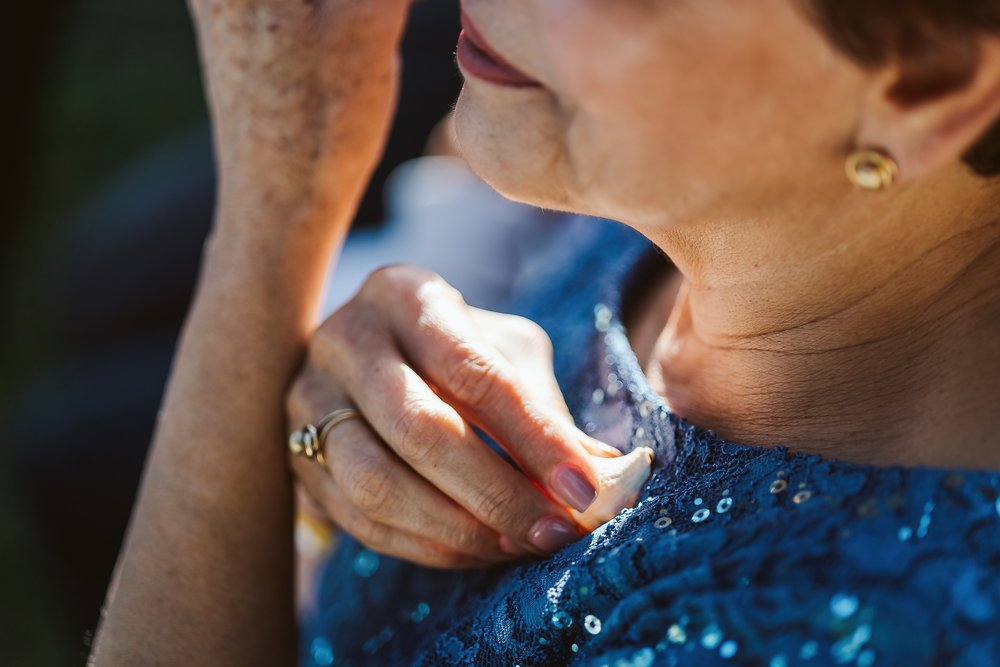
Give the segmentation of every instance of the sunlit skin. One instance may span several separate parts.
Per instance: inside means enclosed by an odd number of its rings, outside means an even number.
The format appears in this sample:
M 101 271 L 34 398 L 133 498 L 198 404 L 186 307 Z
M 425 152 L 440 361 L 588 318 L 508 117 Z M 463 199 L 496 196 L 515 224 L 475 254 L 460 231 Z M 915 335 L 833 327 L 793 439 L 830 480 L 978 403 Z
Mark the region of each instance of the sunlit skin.
M 1000 269 L 997 183 L 971 174 L 957 159 L 1000 110 L 1000 49 L 995 39 L 982 38 L 970 81 L 903 106 L 890 95 L 902 75 L 897 67 L 866 70 L 835 50 L 816 30 L 800 5 L 785 0 L 692 2 L 617 2 L 554 0 L 528 2 L 516 13 L 503 1 L 468 0 L 465 10 L 495 50 L 516 67 L 541 82 L 542 87 L 500 87 L 469 76 L 456 110 L 456 132 L 465 157 L 480 175 L 511 199 L 622 220 L 648 235 L 676 264 L 684 278 L 634 315 L 633 340 L 653 385 L 679 414 L 738 442 L 776 444 L 861 462 L 1000 468 L 995 398 L 1000 390 Z M 869 145 L 885 148 L 900 163 L 901 181 L 890 190 L 875 194 L 854 189 L 844 175 L 844 161 L 852 147 Z
M 541 206 L 610 217 L 637 227 L 668 254 L 680 271 L 629 314 L 629 335 L 652 383 L 678 414 L 738 442 L 776 444 L 855 461 L 1000 468 L 995 401 L 1000 392 L 1000 269 L 997 183 L 970 174 L 958 158 L 1000 115 L 1000 45 L 994 36 L 966 37 L 942 58 L 863 69 L 833 49 L 806 18 L 797 0 L 467 0 L 465 10 L 494 49 L 541 86 L 501 87 L 469 76 L 456 111 L 457 136 L 469 164 L 504 195 Z M 408 2 L 401 0 L 190 0 L 211 108 L 220 181 L 216 217 L 197 292 L 176 357 L 137 504 L 92 658 L 94 665 L 294 664 L 296 649 L 292 601 L 292 491 L 284 434 L 367 390 L 366 422 L 352 422 L 357 446 L 371 447 L 366 470 L 375 480 L 403 474 L 428 503 L 389 497 L 444 528 L 440 537 L 413 522 L 395 531 L 383 524 L 364 536 L 383 551 L 454 567 L 551 550 L 556 540 L 531 541 L 536 520 L 552 520 L 555 471 L 568 464 L 589 475 L 587 457 L 607 454 L 580 438 L 551 377 L 547 341 L 530 327 L 469 312 L 441 280 L 407 271 L 381 274 L 367 298 L 316 331 L 319 292 L 384 142 L 398 81 L 395 60 Z M 468 414 L 487 422 L 503 418 L 537 483 L 543 503 L 494 481 L 491 496 L 462 477 L 491 471 L 474 440 L 449 441 L 439 424 L 464 437 Z M 307 491 L 357 523 L 404 515 L 381 495 L 362 503 L 357 489 L 314 466 L 301 476 Z M 884 193 L 858 192 L 844 176 L 844 160 L 858 146 L 880 146 L 899 162 L 900 181 Z M 360 342 L 383 341 L 386 392 L 372 392 L 366 377 L 336 378 L 365 366 L 334 363 Z M 442 358 L 463 372 L 424 392 Z M 399 326 L 403 303 L 420 326 Z M 427 438 L 403 438 L 415 422 Z M 542 436 L 562 449 L 531 448 Z M 519 390 L 525 383 L 542 387 L 533 397 Z M 378 420 L 393 414 L 396 434 Z

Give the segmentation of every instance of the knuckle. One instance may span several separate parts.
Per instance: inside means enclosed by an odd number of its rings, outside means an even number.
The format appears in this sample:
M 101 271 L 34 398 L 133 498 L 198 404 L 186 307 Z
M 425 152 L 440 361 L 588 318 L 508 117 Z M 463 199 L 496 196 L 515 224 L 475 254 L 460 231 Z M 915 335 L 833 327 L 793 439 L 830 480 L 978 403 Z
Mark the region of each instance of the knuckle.
M 541 350 L 551 354 L 553 347 L 551 339 L 545 329 L 533 321 L 526 318 L 519 318 L 519 324 L 522 328 L 522 334 L 529 343 Z
M 392 294 L 394 299 L 414 308 L 421 308 L 426 302 L 444 297 L 464 303 L 461 293 L 436 273 L 430 270 L 416 265 L 398 263 L 384 266 L 371 273 L 361 288 L 360 295 L 365 299 L 382 299 L 386 293 Z
M 418 285 L 429 280 L 440 280 L 439 276 L 433 272 L 418 266 L 402 263 L 396 263 L 383 266 L 373 271 L 367 278 L 362 287 L 362 292 L 380 292 L 387 289 L 395 291 L 411 291 Z
M 431 296 L 439 298 L 446 298 L 461 305 L 465 305 L 464 295 L 456 288 L 446 281 L 440 276 L 436 274 L 432 274 L 428 279 L 425 284 L 432 286 Z
M 458 527 L 453 529 L 449 538 L 449 545 L 457 551 L 466 554 L 477 554 L 484 551 L 483 544 L 478 531 L 467 527 Z
M 344 352 L 344 341 L 348 339 L 345 318 L 341 317 L 331 317 L 318 329 L 309 342 L 309 349 L 306 358 L 306 369 L 323 370 L 338 365 L 343 358 L 351 356 Z
M 384 286 L 392 284 L 395 280 L 399 272 L 402 265 L 396 264 L 389 264 L 377 268 L 368 275 L 364 282 L 362 289 L 377 289 Z
M 385 346 L 389 333 L 377 304 L 368 304 L 352 301 L 325 320 L 310 341 L 306 365 L 306 369 L 312 369 L 327 377 L 337 378 L 343 383 L 348 383 L 350 378 L 355 378 Z
M 536 353 L 540 352 L 551 355 L 553 348 L 551 340 L 547 332 L 535 322 L 525 317 L 509 315 L 505 323 L 505 333 L 526 349 Z
M 347 471 L 351 486 L 350 493 L 353 502 L 366 516 L 377 517 L 384 517 L 394 498 L 392 481 L 387 471 L 375 458 L 363 458 L 356 463 Z
M 460 293 L 437 274 L 421 267 L 405 264 L 393 264 L 378 269 L 369 276 L 359 292 L 359 300 L 383 309 L 390 307 L 406 314 L 407 318 L 417 322 L 423 322 L 428 319 L 428 313 L 435 311 L 434 304 L 442 299 L 463 301 Z
M 358 340 L 363 340 L 363 336 L 361 331 L 368 321 L 359 310 L 350 304 L 340 309 L 325 320 L 314 334 L 310 342 L 307 363 L 323 367 L 340 363 L 352 356 L 344 351 Z
M 484 354 L 474 351 L 463 345 L 459 345 L 450 354 L 445 363 L 445 388 L 459 401 L 474 410 L 484 409 L 503 396 L 509 394 L 510 387 L 505 382 L 497 361 Z
M 406 461 L 417 468 L 430 463 L 439 457 L 440 449 L 444 446 L 448 433 L 439 416 L 426 406 L 411 402 L 396 421 L 391 431 L 395 451 Z
M 320 352 L 325 350 L 330 346 L 338 344 L 340 340 L 344 338 L 344 333 L 347 325 L 350 320 L 349 314 L 351 309 L 351 305 L 346 305 L 332 314 L 323 321 L 314 334 L 310 342 L 310 351 Z
M 474 505 L 473 512 L 483 523 L 496 529 L 502 528 L 510 524 L 512 517 L 517 516 L 518 493 L 516 489 L 502 484 L 495 484 L 481 492 Z

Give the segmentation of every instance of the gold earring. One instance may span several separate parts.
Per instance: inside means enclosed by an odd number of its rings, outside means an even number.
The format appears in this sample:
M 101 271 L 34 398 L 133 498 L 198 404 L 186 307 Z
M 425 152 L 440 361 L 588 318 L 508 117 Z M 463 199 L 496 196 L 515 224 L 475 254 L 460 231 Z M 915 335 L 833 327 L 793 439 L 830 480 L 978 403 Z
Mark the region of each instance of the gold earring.
M 895 160 L 883 150 L 874 148 L 857 149 L 848 156 L 845 167 L 847 176 L 852 183 L 861 189 L 869 191 L 878 191 L 891 187 L 898 175 L 899 167 Z

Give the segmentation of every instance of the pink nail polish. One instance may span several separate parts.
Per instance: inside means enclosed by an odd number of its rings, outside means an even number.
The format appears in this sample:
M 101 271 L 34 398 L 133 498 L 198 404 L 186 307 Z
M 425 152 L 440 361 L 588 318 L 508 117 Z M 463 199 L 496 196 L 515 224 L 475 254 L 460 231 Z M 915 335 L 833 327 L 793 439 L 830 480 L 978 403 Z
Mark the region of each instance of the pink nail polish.
M 553 475 L 551 485 L 552 491 L 564 502 L 579 512 L 584 512 L 593 503 L 597 496 L 596 489 L 582 471 L 572 465 L 560 465 Z
M 553 552 L 577 540 L 581 536 L 576 528 L 567 521 L 558 517 L 544 517 L 536 522 L 529 534 L 529 541 L 536 547 L 545 552 Z

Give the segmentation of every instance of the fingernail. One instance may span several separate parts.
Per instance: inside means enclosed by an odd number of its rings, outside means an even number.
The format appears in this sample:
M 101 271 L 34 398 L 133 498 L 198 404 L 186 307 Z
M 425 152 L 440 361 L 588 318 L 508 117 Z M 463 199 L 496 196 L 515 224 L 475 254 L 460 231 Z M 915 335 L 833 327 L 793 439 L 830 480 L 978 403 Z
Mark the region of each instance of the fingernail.
M 565 502 L 579 512 L 585 512 L 598 496 L 595 488 L 581 470 L 569 465 L 562 465 L 557 469 L 552 478 L 552 490 Z
M 558 517 L 546 517 L 536 521 L 529 534 L 529 541 L 537 548 L 545 552 L 553 552 L 577 540 L 580 536 L 579 532 L 567 521 Z
M 499 547 L 502 552 L 508 555 L 516 557 L 521 557 L 527 555 L 529 552 L 512 541 L 506 535 L 501 535 L 499 539 Z

